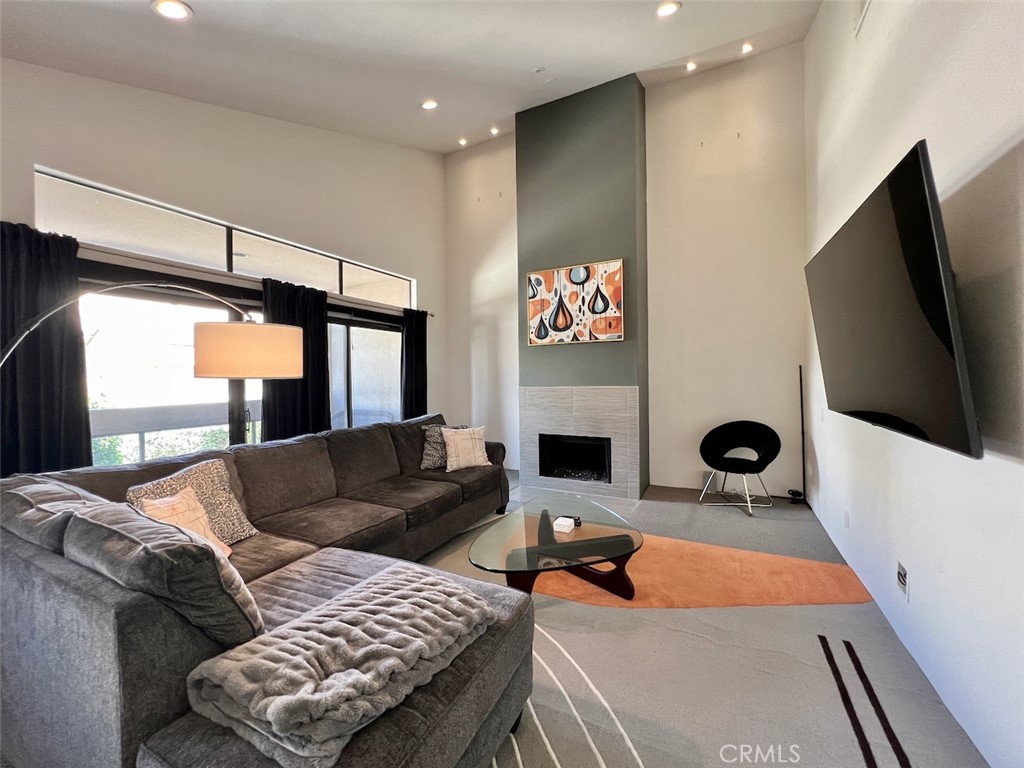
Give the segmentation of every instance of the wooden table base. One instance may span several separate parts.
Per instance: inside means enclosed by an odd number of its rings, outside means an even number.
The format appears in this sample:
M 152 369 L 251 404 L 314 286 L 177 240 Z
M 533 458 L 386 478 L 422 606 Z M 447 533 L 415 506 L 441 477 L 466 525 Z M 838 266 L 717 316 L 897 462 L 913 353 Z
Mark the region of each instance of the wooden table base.
M 614 567 L 610 570 L 601 570 L 589 565 L 579 565 L 561 569 L 568 572 L 626 600 L 632 600 L 635 595 L 635 588 L 626 571 L 626 566 L 633 553 L 609 560 Z M 531 594 L 536 580 L 542 571 L 519 571 L 506 573 L 506 583 L 512 587 Z

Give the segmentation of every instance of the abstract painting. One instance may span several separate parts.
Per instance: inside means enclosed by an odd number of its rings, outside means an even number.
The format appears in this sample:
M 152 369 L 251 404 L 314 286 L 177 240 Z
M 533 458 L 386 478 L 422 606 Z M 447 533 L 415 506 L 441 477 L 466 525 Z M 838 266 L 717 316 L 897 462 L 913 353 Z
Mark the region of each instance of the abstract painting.
M 528 274 L 528 307 L 529 345 L 607 341 L 620 341 L 624 339 L 623 320 L 623 260 L 615 260 L 553 269 Z

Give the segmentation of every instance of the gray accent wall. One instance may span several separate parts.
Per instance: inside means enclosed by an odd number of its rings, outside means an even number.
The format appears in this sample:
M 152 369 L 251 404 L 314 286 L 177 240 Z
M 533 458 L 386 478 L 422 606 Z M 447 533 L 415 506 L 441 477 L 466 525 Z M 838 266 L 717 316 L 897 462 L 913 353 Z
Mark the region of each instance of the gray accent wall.
M 637 76 L 631 75 L 517 114 L 516 123 L 519 331 L 519 387 L 638 387 L 640 483 L 644 489 L 649 484 L 646 176 L 645 91 Z M 528 272 L 615 259 L 623 259 L 624 341 L 529 346 L 528 339 L 526 276 Z

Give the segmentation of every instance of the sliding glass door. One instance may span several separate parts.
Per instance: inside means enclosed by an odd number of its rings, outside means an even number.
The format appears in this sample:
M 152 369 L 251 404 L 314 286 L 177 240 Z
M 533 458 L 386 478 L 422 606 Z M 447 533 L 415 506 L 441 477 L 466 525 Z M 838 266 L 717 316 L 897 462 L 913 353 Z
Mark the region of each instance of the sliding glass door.
M 368 327 L 354 324 L 332 323 L 329 329 L 332 427 L 336 429 L 381 422 L 402 420 L 401 374 L 401 352 L 402 334 L 399 328 Z

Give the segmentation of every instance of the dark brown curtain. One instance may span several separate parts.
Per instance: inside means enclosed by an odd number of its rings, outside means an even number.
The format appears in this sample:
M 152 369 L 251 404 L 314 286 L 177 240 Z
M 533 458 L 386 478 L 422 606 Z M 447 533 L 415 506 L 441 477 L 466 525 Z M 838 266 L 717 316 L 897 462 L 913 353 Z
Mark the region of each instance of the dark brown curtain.
M 300 326 L 303 330 L 303 355 L 304 375 L 302 379 L 277 380 L 263 380 L 263 410 L 262 437 L 264 441 L 288 438 L 330 429 L 330 391 L 327 324 L 327 294 L 323 291 L 266 278 L 263 282 L 263 299 L 264 321 Z
M 16 472 L 36 472 L 80 467 L 92 464 L 84 346 L 77 303 L 51 317 L 29 334 L 0 370 L 0 438 L 0 475 L 6 476 Z M 79 293 L 77 241 L 71 237 L 42 233 L 26 225 L 1 222 L 0 227 L 0 341 L 5 351 L 27 322 Z
M 402 398 L 403 418 L 408 419 L 427 414 L 427 329 L 428 313 L 423 310 L 405 309 L 402 342 Z

